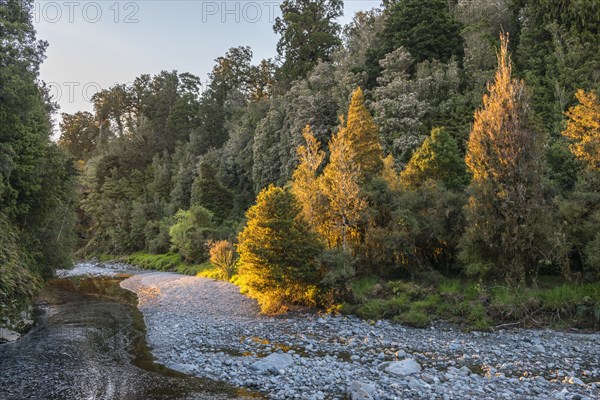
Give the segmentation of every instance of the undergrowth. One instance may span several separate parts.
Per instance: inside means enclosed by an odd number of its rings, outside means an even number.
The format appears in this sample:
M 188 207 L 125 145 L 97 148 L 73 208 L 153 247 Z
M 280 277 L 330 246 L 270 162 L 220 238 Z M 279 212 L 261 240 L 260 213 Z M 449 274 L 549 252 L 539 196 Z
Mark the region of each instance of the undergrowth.
M 353 314 L 368 320 L 390 319 L 395 322 L 418 327 L 425 327 L 436 321 L 443 321 L 457 324 L 468 330 L 488 330 L 506 327 L 549 327 L 559 329 L 577 328 L 582 329 L 600 329 L 600 283 L 561 283 L 549 278 L 542 278 L 537 288 L 509 288 L 501 285 L 491 286 L 461 280 L 440 277 L 423 282 L 409 281 L 382 281 L 372 276 L 350 281 L 350 299 L 337 309 L 344 313 Z M 194 265 L 185 263 L 177 253 L 158 254 L 136 253 L 126 257 L 96 256 L 102 260 L 117 260 L 146 269 L 169 271 L 221 280 L 226 280 L 222 273 L 209 262 Z M 237 276 L 230 280 L 236 284 Z
M 396 322 L 418 327 L 426 327 L 434 321 L 444 321 L 458 324 L 467 329 L 486 330 L 511 326 L 592 329 L 600 329 L 600 283 L 566 283 L 527 288 L 512 289 L 504 286 L 488 286 L 456 279 L 441 279 L 435 284 L 421 284 L 417 282 L 395 281 L 381 282 L 371 278 L 354 281 L 351 285 L 352 299 L 343 305 L 342 312 L 355 314 L 368 320 L 391 319 Z
M 201 276 L 216 279 L 221 279 L 221 275 L 217 269 L 208 261 L 201 264 L 190 264 L 183 261 L 179 254 L 173 252 L 164 254 L 152 254 L 140 252 L 127 256 L 96 255 L 96 258 L 101 261 L 117 261 L 126 263 L 144 269 L 160 271 L 176 272 L 182 274 L 196 276 Z

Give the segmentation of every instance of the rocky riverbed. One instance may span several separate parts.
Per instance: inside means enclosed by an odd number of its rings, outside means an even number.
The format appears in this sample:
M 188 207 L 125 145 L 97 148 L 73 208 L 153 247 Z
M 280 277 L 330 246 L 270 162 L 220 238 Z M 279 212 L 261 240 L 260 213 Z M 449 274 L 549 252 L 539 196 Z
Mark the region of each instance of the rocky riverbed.
M 185 373 L 227 382 L 234 385 L 258 390 L 273 399 L 324 399 L 328 398 L 377 399 L 600 399 L 600 334 L 565 333 L 548 330 L 517 330 L 465 333 L 451 327 L 434 327 L 427 329 L 416 329 L 382 321 L 372 323 L 353 317 L 295 313 L 280 317 L 261 317 L 254 301 L 240 294 L 237 287 L 224 282 L 169 273 L 156 272 L 136 275 L 122 282 L 121 286 L 137 293 L 147 327 L 148 340 L 158 361 Z

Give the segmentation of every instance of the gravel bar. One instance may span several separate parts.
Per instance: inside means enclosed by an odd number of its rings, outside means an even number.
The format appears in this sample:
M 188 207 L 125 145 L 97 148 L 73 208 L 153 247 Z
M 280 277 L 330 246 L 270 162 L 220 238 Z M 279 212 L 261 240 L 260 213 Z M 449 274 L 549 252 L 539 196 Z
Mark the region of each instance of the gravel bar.
M 385 321 L 370 322 L 351 317 L 296 312 L 282 317 L 261 316 L 256 302 L 240 294 L 237 286 L 224 282 L 163 272 L 138 273 L 120 283 L 123 287 L 137 293 L 147 328 L 148 341 L 158 362 L 188 374 L 209 378 L 260 391 L 272 399 L 520 399 L 600 399 L 600 334 L 567 333 L 548 330 L 525 330 L 521 329 L 466 333 L 451 327 L 411 328 Z
M 148 331 L 148 341 L 158 362 L 186 373 L 228 382 L 233 385 L 258 390 L 273 399 L 466 399 L 600 399 L 600 334 L 584 334 L 557 332 L 549 330 L 502 330 L 495 332 L 462 332 L 451 327 L 411 328 L 385 321 L 369 322 L 354 317 L 295 313 L 281 317 L 260 316 L 256 302 L 240 294 L 238 287 L 225 282 L 161 272 L 134 275 L 120 284 L 124 287 L 137 293 Z

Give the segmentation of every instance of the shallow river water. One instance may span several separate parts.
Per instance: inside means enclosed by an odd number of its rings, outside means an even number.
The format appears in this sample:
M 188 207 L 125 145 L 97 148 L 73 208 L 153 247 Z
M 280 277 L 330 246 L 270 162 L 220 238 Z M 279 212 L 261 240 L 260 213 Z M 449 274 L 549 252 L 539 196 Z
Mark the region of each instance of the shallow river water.
M 224 384 L 205 379 L 193 378 L 166 368 L 154 362 L 145 339 L 145 328 L 142 315 L 135 306 L 137 299 L 135 294 L 119 287 L 119 278 L 72 278 L 52 281 L 44 291 L 37 307 L 36 325 L 18 342 L 0 345 L 0 399 L 79 399 L 127 400 L 176 399 L 218 399 L 251 397 L 250 393 L 244 392 Z

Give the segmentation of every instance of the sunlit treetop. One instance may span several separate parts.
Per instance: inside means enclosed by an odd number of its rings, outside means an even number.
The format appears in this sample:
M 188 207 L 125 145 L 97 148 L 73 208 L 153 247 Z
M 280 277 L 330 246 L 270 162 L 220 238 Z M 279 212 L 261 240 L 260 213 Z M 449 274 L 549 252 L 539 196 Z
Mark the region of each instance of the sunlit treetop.
M 593 91 L 587 92 L 580 90 L 576 93 L 576 97 L 580 104 L 570 108 L 565 114 L 568 117 L 567 128 L 561 133 L 573 141 L 570 147 L 571 150 L 576 157 L 585 163 L 590 170 L 600 170 L 600 104 L 597 94 Z

